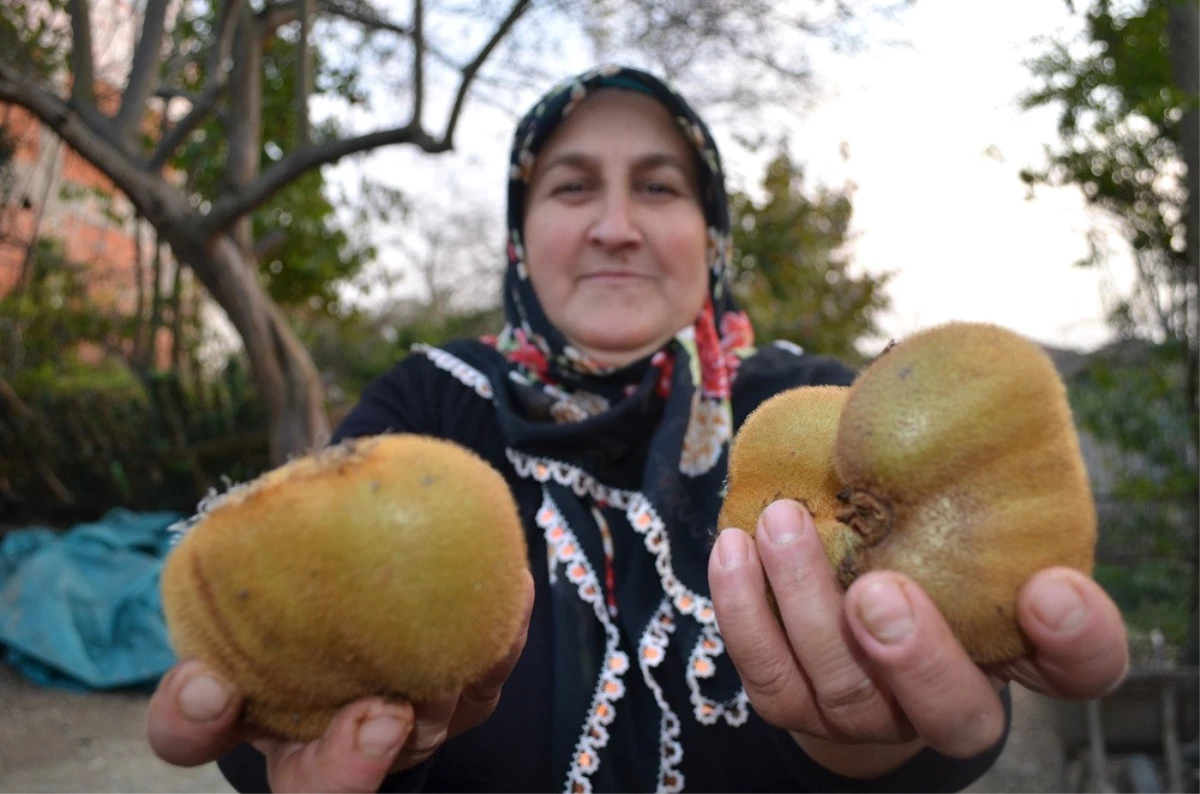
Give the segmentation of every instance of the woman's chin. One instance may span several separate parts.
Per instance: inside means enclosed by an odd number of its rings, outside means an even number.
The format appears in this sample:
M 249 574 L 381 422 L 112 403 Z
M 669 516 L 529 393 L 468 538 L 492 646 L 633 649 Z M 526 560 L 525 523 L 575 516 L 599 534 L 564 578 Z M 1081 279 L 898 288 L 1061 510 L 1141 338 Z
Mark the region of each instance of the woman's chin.
M 615 336 L 610 334 L 582 335 L 572 340 L 573 346 L 587 357 L 604 366 L 611 367 L 620 367 L 638 360 L 654 353 L 669 341 L 670 336 L 656 336 L 648 334 Z

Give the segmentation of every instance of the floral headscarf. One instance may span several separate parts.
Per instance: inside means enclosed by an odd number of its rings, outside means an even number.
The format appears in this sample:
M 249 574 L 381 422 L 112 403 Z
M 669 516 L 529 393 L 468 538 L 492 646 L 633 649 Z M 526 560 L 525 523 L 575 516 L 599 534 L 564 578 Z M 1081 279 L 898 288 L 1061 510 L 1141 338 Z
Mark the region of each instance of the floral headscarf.
M 684 137 L 695 149 L 703 210 L 708 228 L 709 297 L 693 325 L 677 334 L 674 342 L 689 353 L 692 386 L 697 394 L 680 463 L 682 472 L 695 477 L 712 469 L 731 435 L 730 388 L 741 357 L 753 351 L 753 332 L 746 314 L 735 307 L 728 284 L 730 229 L 727 195 L 718 150 L 704 122 L 674 90 L 650 74 L 629 68 L 606 66 L 585 73 L 556 86 L 521 120 L 516 131 L 511 155 L 508 194 L 508 263 L 504 283 L 505 327 L 499 336 L 486 339 L 516 365 L 528 383 L 539 386 L 550 401 L 550 417 L 559 422 L 577 421 L 602 411 L 630 394 L 650 366 L 657 374 L 656 389 L 664 399 L 670 390 L 677 357 L 671 344 L 647 360 L 617 369 L 605 368 L 577 351 L 547 318 L 535 294 L 525 266 L 523 238 L 525 199 L 538 153 L 564 118 L 592 93 L 601 88 L 620 88 L 642 92 L 660 101 L 676 121 Z

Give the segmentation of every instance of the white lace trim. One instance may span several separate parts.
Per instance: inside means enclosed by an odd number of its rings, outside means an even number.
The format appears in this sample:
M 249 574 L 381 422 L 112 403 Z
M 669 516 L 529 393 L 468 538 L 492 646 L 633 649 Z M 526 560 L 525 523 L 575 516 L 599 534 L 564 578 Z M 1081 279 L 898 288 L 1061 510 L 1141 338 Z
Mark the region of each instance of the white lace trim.
M 733 698 L 722 703 L 704 696 L 700 690 L 699 679 L 712 677 L 715 672 L 715 658 L 724 652 L 724 644 L 714 625 L 704 626 L 700 637 L 690 656 L 685 676 L 690 690 L 694 716 L 700 724 L 711 725 L 722 719 L 733 728 L 744 724 L 749 715 L 749 700 L 743 686 Z
M 579 496 L 588 495 L 594 500 L 624 509 L 628 507 L 631 496 L 641 496 L 637 493 L 608 487 L 598 482 L 590 475 L 574 466 L 554 460 L 529 456 L 509 448 L 506 452 L 508 459 L 520 477 L 533 479 L 540 483 L 545 483 L 551 480 L 572 489 Z
M 609 738 L 607 727 L 616 716 L 615 704 L 626 692 L 622 676 L 629 668 L 629 656 L 619 649 L 619 632 L 609 617 L 599 581 L 579 542 L 548 493 L 544 493 L 543 502 L 536 516 L 537 523 L 543 530 L 548 548 L 554 553 L 550 559 L 552 574 L 559 566 L 564 567 L 568 579 L 576 585 L 580 599 L 591 605 L 606 634 L 605 660 L 580 737 L 574 750 L 565 786 L 566 792 L 592 792 L 590 777 L 600 765 L 599 750 L 607 745 Z
M 639 643 L 638 660 L 645 682 L 653 694 L 662 714 L 660 724 L 660 763 L 656 790 L 662 792 L 678 792 L 683 790 L 685 779 L 679 767 L 683 757 L 683 748 L 679 741 L 680 721 L 667 702 L 661 687 L 651 674 L 651 668 L 659 666 L 665 657 L 671 634 L 675 629 L 673 609 L 669 600 L 664 599 L 650 622 Z
M 492 387 L 485 375 L 481 372 L 447 351 L 422 343 L 418 343 L 411 347 L 411 351 L 423 354 L 440 369 L 445 371 L 486 399 L 491 400 L 494 395 Z
M 506 450 L 507 457 L 519 476 L 544 484 L 552 481 L 569 488 L 579 496 L 586 496 L 624 510 L 632 528 L 643 536 L 646 549 L 653 555 L 665 597 L 639 642 L 638 659 L 646 684 L 654 695 L 662 713 L 660 730 L 661 754 L 658 787 L 661 791 L 681 791 L 685 780 L 679 769 L 683 751 L 679 741 L 679 718 L 671 709 L 650 670 L 661 663 L 674 631 L 676 615 L 688 615 L 702 626 L 700 637 L 690 654 L 685 676 L 695 717 L 701 724 L 712 725 L 722 719 L 733 728 L 743 724 L 749 716 L 748 697 L 742 687 L 731 700 L 720 702 L 706 696 L 700 690 L 701 680 L 714 676 L 716 659 L 724 653 L 725 646 L 718 632 L 712 600 L 685 587 L 674 574 L 671 562 L 671 549 L 664 522 L 644 494 L 606 486 L 581 469 L 559 461 L 526 455 L 510 448 Z M 580 596 L 594 607 L 607 633 L 612 627 L 597 580 L 572 533 L 571 549 L 596 583 L 595 591 L 581 587 Z M 568 533 L 560 514 L 547 495 L 537 521 L 547 531 L 547 545 L 564 542 L 561 535 L 553 539 L 543 520 L 553 518 Z M 567 790 L 590 791 L 590 780 L 577 773 L 578 749 L 590 733 L 589 722 L 578 745 Z M 603 671 L 598 689 L 605 683 Z
M 678 770 L 684 753 L 679 740 L 680 723 L 651 672 L 665 657 L 677 613 L 690 616 L 701 624 L 701 636 L 691 653 L 685 675 L 695 718 L 702 724 L 711 725 L 722 719 L 735 728 L 746 721 L 750 709 L 744 687 L 729 701 L 719 702 L 702 695 L 699 681 L 715 674 L 715 659 L 724 653 L 711 600 L 686 588 L 674 575 L 665 524 L 643 493 L 608 487 L 581 469 L 559 461 L 528 456 L 509 448 L 506 455 L 519 476 L 545 483 L 552 481 L 572 489 L 576 494 L 625 510 L 630 525 L 643 536 L 645 548 L 653 555 L 665 597 L 638 644 L 639 667 L 662 712 L 660 728 L 661 747 L 658 790 L 671 792 L 683 790 L 685 776 Z M 577 585 L 579 597 L 591 605 L 606 634 L 605 662 L 594 693 L 592 703 L 573 756 L 565 790 L 569 792 L 592 792 L 590 777 L 600 765 L 599 750 L 608 744 L 607 727 L 615 717 L 615 704 L 626 692 L 622 676 L 629 668 L 629 656 L 619 649 L 619 634 L 608 613 L 600 583 L 579 542 L 548 493 L 535 519 L 546 537 L 550 576 L 553 581 L 562 567 L 571 582 Z M 428 357 L 432 363 L 490 401 L 494 396 L 490 382 L 481 372 L 445 350 L 419 343 L 411 349 Z

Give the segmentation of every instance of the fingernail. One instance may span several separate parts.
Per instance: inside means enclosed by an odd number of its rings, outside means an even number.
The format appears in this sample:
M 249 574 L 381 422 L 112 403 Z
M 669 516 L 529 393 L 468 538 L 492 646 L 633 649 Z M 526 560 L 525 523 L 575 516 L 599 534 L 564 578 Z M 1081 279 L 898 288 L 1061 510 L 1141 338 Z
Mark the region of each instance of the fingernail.
M 196 675 L 186 682 L 179 692 L 178 701 L 179 709 L 187 719 L 197 722 L 209 722 L 220 716 L 226 710 L 233 693 L 225 686 L 214 678 L 207 675 Z
M 1086 617 L 1086 609 L 1078 592 L 1072 584 L 1057 578 L 1048 578 L 1038 584 L 1032 596 L 1032 610 L 1042 622 L 1059 634 L 1070 634 L 1080 627 Z
M 882 577 L 867 584 L 857 603 L 858 616 L 871 634 L 879 641 L 886 644 L 895 644 L 907 638 L 913 631 L 913 618 L 910 604 L 901 586 L 890 578 Z
M 748 537 L 741 531 L 725 529 L 719 534 L 717 540 L 717 552 L 719 562 L 723 570 L 730 570 L 744 563 L 748 555 Z
M 789 545 L 799 537 L 799 520 L 795 505 L 780 501 L 776 501 L 769 505 L 760 516 L 760 524 L 770 542 L 777 546 Z
M 371 758 L 383 758 L 397 751 L 407 734 L 408 724 L 390 715 L 375 717 L 364 721 L 359 728 L 357 736 L 357 745 L 362 754 Z

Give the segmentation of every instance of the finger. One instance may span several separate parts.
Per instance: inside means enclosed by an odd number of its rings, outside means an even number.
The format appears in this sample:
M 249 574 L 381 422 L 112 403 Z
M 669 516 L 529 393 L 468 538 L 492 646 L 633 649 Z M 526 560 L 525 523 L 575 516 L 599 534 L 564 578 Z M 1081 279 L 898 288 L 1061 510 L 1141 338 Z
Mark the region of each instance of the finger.
M 1005 717 L 1002 703 L 988 676 L 972 662 L 929 597 L 914 582 L 892 571 L 877 571 L 862 575 L 846 592 L 846 613 L 855 638 L 885 679 L 899 706 L 920 736 L 937 751 L 960 759 L 975 756 L 994 746 L 1003 734 Z
M 808 684 L 795 660 L 782 627 L 768 604 L 764 575 L 752 540 L 741 529 L 729 528 L 720 533 L 709 561 L 708 575 L 717 622 L 728 653 L 742 680 L 747 694 L 757 713 L 770 724 L 793 730 L 814 730 L 819 728 Z
M 756 538 L 758 552 L 775 596 L 793 650 L 811 685 L 822 715 L 832 729 L 863 740 L 885 741 L 897 738 L 895 717 L 891 704 L 870 673 L 869 663 L 853 638 L 844 614 L 844 593 L 837 582 L 810 513 L 796 501 L 782 500 L 769 505 L 762 513 Z
M 392 766 L 392 771 L 407 769 L 423 762 L 432 756 L 442 744 L 448 736 L 449 725 L 456 711 L 459 695 L 457 691 L 453 695 L 443 698 L 414 704 L 415 721 L 411 735 Z
M 534 585 L 532 576 L 527 570 L 524 620 L 515 640 L 507 654 L 479 681 L 465 688 L 460 697 L 447 731 L 447 737 L 455 736 L 481 723 L 491 715 L 499 701 L 503 686 L 512 672 L 524 648 L 527 638 L 534 597 Z
M 1096 582 L 1077 570 L 1060 567 L 1040 571 L 1030 579 L 1018 594 L 1017 613 L 1022 629 L 1035 647 L 1031 660 L 1036 673 L 1031 680 L 1020 680 L 1026 686 L 1056 697 L 1088 699 L 1102 696 L 1117 686 L 1128 672 L 1129 656 L 1126 629 L 1118 607 Z
M 252 742 L 266 756 L 269 785 L 273 792 L 376 792 L 412 733 L 414 724 L 413 707 L 407 704 L 390 703 L 380 698 L 366 698 L 352 703 L 339 711 L 320 739 L 307 743 L 261 738 Z
M 243 699 L 230 685 L 222 681 L 206 665 L 190 658 L 174 666 L 160 682 L 148 704 L 146 730 L 148 741 L 155 754 L 169 763 L 181 766 L 196 766 L 213 761 L 241 742 L 244 736 L 237 722 Z

